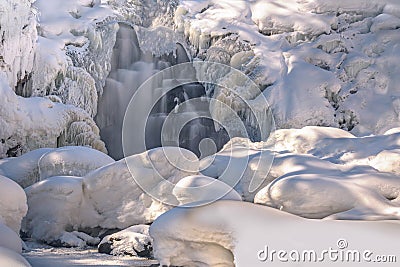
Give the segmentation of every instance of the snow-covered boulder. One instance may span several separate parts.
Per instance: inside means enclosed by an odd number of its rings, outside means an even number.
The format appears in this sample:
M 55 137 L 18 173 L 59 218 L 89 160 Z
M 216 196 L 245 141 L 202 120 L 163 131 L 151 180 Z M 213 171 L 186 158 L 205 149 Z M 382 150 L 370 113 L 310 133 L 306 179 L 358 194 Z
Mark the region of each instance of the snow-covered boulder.
M 200 161 L 201 174 L 215 178 L 216 178 L 227 184 L 235 189 L 245 201 L 253 201 L 254 197 L 258 190 L 267 185 L 272 180 L 266 175 L 268 175 L 274 156 L 273 152 L 264 148 L 264 143 L 253 143 L 249 140 L 244 138 L 233 138 L 227 143 L 221 151 L 216 154 L 205 158 Z
M 104 253 L 113 255 L 117 256 L 124 255 L 136 256 L 148 258 L 152 257 L 152 240 L 149 234 L 149 225 L 135 225 L 111 235 L 105 236 L 102 240 L 98 246 L 98 250 L 100 253 Z
M 19 234 L 19 231 L 21 227 L 21 223 L 22 219 L 26 214 L 28 209 L 27 203 L 27 199 L 24 191 L 19 185 L 10 179 L 6 177 L 0 175 L 0 222 L 5 224 Z
M 180 207 L 183 205 L 188 206 L 203 205 L 217 200 L 224 199 L 242 201 L 241 196 L 231 187 L 217 179 L 201 175 L 195 176 L 189 176 L 182 179 L 176 184 L 172 192 L 179 202 Z
M 400 205 L 398 192 L 400 191 L 400 177 L 390 174 L 377 172 L 373 169 L 368 167 L 357 167 L 346 171 L 327 169 L 323 168 L 324 161 L 320 160 L 319 169 L 314 167 L 304 169 L 304 166 L 318 165 L 318 161 L 310 161 L 305 156 L 297 168 L 292 168 L 293 172 L 289 172 L 272 182 L 266 187 L 257 193 L 254 202 L 274 207 L 287 212 L 308 218 L 323 218 L 328 216 L 338 219 L 358 219 L 364 220 L 387 219 L 400 219 Z M 285 165 L 290 167 L 290 162 L 286 162 Z
M 47 153 L 54 150 L 52 148 L 41 148 L 26 153 L 19 157 L 7 158 L 0 160 L 0 174 L 5 176 L 13 180 L 18 183 L 21 187 L 25 188 L 39 181 L 40 180 L 39 167 L 38 163 L 41 157 Z
M 40 177 L 41 180 L 54 176 L 83 176 L 92 171 L 108 164 L 115 162 L 111 157 L 97 150 L 87 147 L 68 146 L 66 147 L 58 148 L 43 155 L 38 162 Z
M 340 252 L 359 251 L 361 260 L 364 251 L 371 251 L 369 259 L 372 261 L 376 255 L 397 255 L 397 237 L 400 232 L 397 222 L 382 221 L 374 222 L 350 221 L 312 220 L 302 218 L 274 209 L 246 202 L 230 201 L 223 200 L 208 205 L 194 208 L 185 208 L 177 207 L 160 216 L 150 227 L 150 234 L 154 241 L 153 243 L 154 255 L 161 265 L 174 266 L 262 266 L 270 265 L 277 266 L 294 266 L 302 262 L 303 251 L 315 250 L 315 259 L 321 258 L 324 249 L 338 250 Z M 312 265 L 323 266 L 334 264 L 327 255 L 323 261 L 312 260 Z M 283 261 L 279 261 L 277 253 L 271 260 L 272 249 L 276 252 L 282 250 L 287 252 L 280 255 Z M 349 266 L 354 266 L 354 262 L 349 262 Z M 372 262 L 370 266 L 379 266 Z M 311 264 L 307 261 L 306 265 Z
M 3 266 L 22 267 L 31 267 L 31 266 L 28 261 L 19 254 L 12 250 L 2 247 L 0 247 L 0 265 Z
M 19 236 L 16 232 L 6 225 L 2 223 L 0 223 L 0 237 L 1 235 L 0 242 L 0 248 L 6 248 L 11 250 L 17 253 L 21 253 L 22 251 L 22 241 Z
M 198 174 L 199 165 L 198 158 L 190 151 L 174 147 L 164 147 L 147 151 L 141 154 L 131 156 L 97 169 L 82 177 L 64 176 L 50 177 L 25 189 L 28 199 L 29 210 L 24 220 L 23 230 L 34 238 L 45 242 L 67 246 L 82 246 L 95 243 L 90 237 L 80 232 L 83 228 L 89 231 L 94 228 L 111 229 L 124 229 L 132 225 L 151 223 L 161 214 L 180 203 L 173 194 L 174 185 L 184 177 Z
M 68 146 L 69 147 L 51 148 L 44 148 L 33 150 L 18 157 L 8 158 L 0 160 L 0 174 L 1 174 L 15 181 L 24 188 L 25 188 L 41 180 L 54 176 L 83 176 L 92 171 L 103 166 L 115 162 L 112 158 L 102 152 L 88 147 Z
M 84 192 L 88 202 L 91 204 L 98 214 L 96 221 L 86 222 L 86 225 L 97 226 L 110 229 L 117 228 L 123 229 L 134 224 L 140 224 L 151 223 L 158 216 L 179 203 L 172 193 L 175 184 L 185 177 L 198 174 L 199 164 L 197 157 L 191 152 L 187 150 L 175 147 L 165 147 L 161 148 L 157 148 L 135 155 L 126 158 L 103 167 L 90 173 L 84 177 Z
M 51 242 L 60 239 L 66 229 L 71 226 L 78 225 L 80 216 L 83 195 L 82 188 L 82 178 L 70 176 L 56 176 L 41 181 L 25 189 L 27 195 L 29 208 L 27 216 L 24 218 L 22 230 L 34 238 L 40 240 L 47 240 Z M 86 210 L 87 213 L 92 210 Z M 86 215 L 91 217 L 90 213 Z

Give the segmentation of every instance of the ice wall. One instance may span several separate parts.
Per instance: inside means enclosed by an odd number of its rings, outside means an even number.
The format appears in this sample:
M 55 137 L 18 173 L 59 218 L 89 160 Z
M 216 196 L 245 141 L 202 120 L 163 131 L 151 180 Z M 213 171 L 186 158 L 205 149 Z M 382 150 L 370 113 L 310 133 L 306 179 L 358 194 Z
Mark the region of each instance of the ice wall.
M 24 82 L 28 79 L 33 67 L 35 44 L 37 38 L 36 23 L 36 15 L 37 11 L 31 5 L 31 0 L 20 0 L 16 1 L 12 0 L 5 0 L 0 2 L 0 10 L 1 14 L 0 19 L 0 34 L 1 38 L 0 45 L 0 72 L 5 72 L 7 77 L 8 84 L 12 87 L 23 87 Z

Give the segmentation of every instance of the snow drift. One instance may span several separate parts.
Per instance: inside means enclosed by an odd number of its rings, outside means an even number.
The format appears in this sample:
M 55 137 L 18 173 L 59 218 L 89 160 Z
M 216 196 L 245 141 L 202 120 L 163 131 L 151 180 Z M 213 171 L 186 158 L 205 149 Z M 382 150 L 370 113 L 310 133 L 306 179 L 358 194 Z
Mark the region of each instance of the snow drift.
M 338 264 L 326 256 L 324 261 L 310 260 L 302 260 L 300 255 L 298 259 L 290 257 L 288 253 L 294 250 L 300 252 L 314 250 L 319 259 L 323 249 L 335 249 L 346 254 L 348 250 L 371 251 L 369 260 L 372 261 L 376 255 L 397 255 L 396 245 L 398 240 L 396 235 L 400 230 L 396 221 L 389 222 L 385 221 L 375 222 L 318 220 L 308 220 L 273 209 L 250 203 L 224 200 L 205 206 L 193 208 L 175 208 L 160 216 L 150 227 L 150 234 L 154 241 L 153 245 L 155 258 L 159 260 L 161 265 L 186 266 L 263 266 L 271 264 L 275 266 L 307 266 L 311 264 L 317 266 L 330 266 Z M 283 257 L 288 261 L 279 261 L 276 254 L 273 260 L 266 249 L 273 250 L 283 250 L 288 252 Z M 345 266 L 353 266 L 358 263 L 350 261 L 339 263 Z M 360 257 L 364 265 L 368 259 Z M 371 266 L 377 266 L 380 264 L 370 262 Z

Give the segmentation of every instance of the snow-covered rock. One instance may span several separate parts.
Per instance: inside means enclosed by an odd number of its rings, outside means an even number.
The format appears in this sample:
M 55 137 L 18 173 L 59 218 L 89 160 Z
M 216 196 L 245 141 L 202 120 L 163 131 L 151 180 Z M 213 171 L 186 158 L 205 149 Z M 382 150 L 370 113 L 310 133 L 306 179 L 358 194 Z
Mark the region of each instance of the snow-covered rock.
M 272 109 L 278 128 L 300 128 L 308 125 L 331 126 L 345 129 L 358 135 L 381 134 L 391 128 L 399 126 L 399 108 L 398 71 L 399 54 L 396 49 L 399 36 L 400 3 L 391 0 L 355 1 L 285 1 L 281 0 L 265 1 L 236 1 L 234 6 L 228 1 L 206 0 L 208 1 L 181 1 L 176 11 L 174 20 L 176 30 L 186 36 L 192 48 L 192 55 L 200 59 L 228 64 L 244 72 L 259 86 Z M 217 91 L 214 97 L 220 99 L 221 93 Z
M 242 201 L 241 196 L 231 187 L 217 179 L 201 175 L 195 176 L 189 176 L 182 179 L 176 184 L 172 192 L 179 202 L 180 206 L 184 205 L 187 206 L 204 205 L 217 200 L 224 199 Z
M 13 230 L 18 234 L 21 227 L 21 223 L 22 219 L 26 214 L 28 209 L 27 203 L 27 199 L 24 191 L 17 183 L 6 177 L 0 175 L 0 222 L 3 223 Z
M 376 255 L 396 255 L 397 234 L 400 230 L 396 221 L 386 221 L 372 222 L 350 221 L 311 220 L 298 217 L 273 209 L 250 203 L 224 200 L 205 206 L 193 208 L 185 208 L 177 207 L 160 216 L 150 227 L 150 234 L 154 241 L 153 246 L 155 258 L 159 260 L 161 265 L 171 266 L 265 266 L 271 264 L 275 266 L 296 266 L 302 263 L 306 265 L 325 266 L 333 266 L 338 264 L 326 255 L 322 261 L 313 260 L 309 261 L 302 261 L 303 251 L 315 250 L 315 259 L 320 259 L 324 249 L 336 250 L 340 252 L 359 251 L 361 260 L 366 263 L 368 256 L 371 262 Z M 283 250 L 287 254 L 281 254 L 282 262 L 277 258 L 277 254 L 271 259 L 272 249 L 276 252 Z M 354 266 L 355 263 L 351 261 L 340 263 L 345 266 Z M 372 251 L 370 255 L 363 258 L 363 251 Z M 381 264 L 370 262 L 371 266 L 377 266 Z
M 22 251 L 22 241 L 19 236 L 16 232 L 6 225 L 2 223 L 0 223 L 0 237 L 1 235 L 0 242 L 0 248 L 6 248 L 13 251 L 17 253 L 21 253 Z
M 67 147 L 58 148 L 43 155 L 38 162 L 39 168 L 40 180 L 42 180 L 54 176 L 83 176 L 96 169 L 115 162 L 111 157 L 97 150 L 86 147 L 69 146 Z
M 83 198 L 82 185 L 82 178 L 70 176 L 56 176 L 41 181 L 25 189 L 28 201 L 28 212 L 23 222 L 22 230 L 37 240 L 42 240 L 52 242 L 60 239 L 68 227 L 79 226 L 79 221 L 81 214 L 81 208 Z M 71 243 L 76 244 L 78 239 L 76 237 L 73 241 L 64 239 L 62 240 L 67 244 Z M 87 216 L 91 216 L 90 210 L 86 210 Z
M 218 179 L 232 187 L 239 193 L 243 200 L 252 202 L 257 191 L 268 184 L 271 180 L 267 176 L 270 170 L 274 157 L 274 153 L 270 150 L 264 148 L 264 142 L 254 143 L 244 138 L 233 138 L 227 143 L 221 151 L 216 154 L 205 158 L 200 161 L 200 169 L 202 174 Z
M 31 266 L 28 261 L 19 254 L 13 251 L 3 247 L 0 247 L 0 265 L 3 266 L 22 267 L 31 267 Z
M 13 180 L 18 183 L 21 187 L 25 188 L 39 181 L 40 180 L 39 167 L 39 161 L 42 156 L 49 152 L 55 150 L 52 148 L 41 148 L 26 153 L 18 157 L 7 158 L 0 160 L 0 174 L 5 176 Z
M 28 199 L 29 211 L 23 222 L 23 231 L 34 238 L 45 242 L 67 246 L 83 246 L 94 241 L 89 239 L 81 231 L 95 228 L 110 229 L 124 229 L 132 225 L 151 223 L 160 215 L 180 203 L 172 193 L 175 184 L 185 177 L 198 174 L 199 164 L 197 157 L 190 151 L 174 147 L 167 147 L 150 150 L 138 155 L 134 155 L 92 171 L 83 177 L 63 176 L 50 177 L 25 189 Z
M 98 246 L 99 252 L 114 255 L 126 255 L 144 257 L 149 259 L 152 255 L 152 240 L 149 234 L 149 225 L 135 225 L 123 230 L 113 234 L 105 236 Z
M 172 193 L 175 184 L 185 177 L 198 174 L 199 165 L 197 157 L 191 152 L 187 150 L 175 147 L 165 147 L 163 148 L 156 148 L 143 153 L 131 156 L 101 168 L 90 173 L 84 177 L 84 191 L 89 203 L 91 203 L 98 214 L 96 219 L 86 223 L 87 226 L 107 228 L 111 229 L 116 228 L 122 229 L 135 224 L 141 224 L 150 223 L 158 216 L 172 207 L 171 205 L 179 205 L 178 201 Z
M 69 105 L 53 102 L 49 99 L 36 97 L 32 98 L 24 98 L 17 96 L 7 84 L 0 72 L 0 93 L 2 97 L 0 101 L 0 158 L 17 156 L 28 151 L 43 147 L 54 147 L 68 145 L 87 145 L 101 151 L 106 152 L 104 143 L 100 140 L 98 128 L 92 118 L 84 111 Z
M 54 1 L 50 2 L 39 0 L 35 2 L 35 6 L 39 11 L 40 24 L 38 28 L 40 37 L 38 41 L 30 91 L 27 96 L 57 96 L 65 104 L 70 104 L 83 109 L 92 117 L 96 116 L 97 108 L 98 94 L 102 94 L 105 81 L 111 69 L 111 61 L 112 51 L 118 26 L 114 24 L 106 25 L 97 29 L 97 23 L 114 17 L 112 9 L 98 1 Z

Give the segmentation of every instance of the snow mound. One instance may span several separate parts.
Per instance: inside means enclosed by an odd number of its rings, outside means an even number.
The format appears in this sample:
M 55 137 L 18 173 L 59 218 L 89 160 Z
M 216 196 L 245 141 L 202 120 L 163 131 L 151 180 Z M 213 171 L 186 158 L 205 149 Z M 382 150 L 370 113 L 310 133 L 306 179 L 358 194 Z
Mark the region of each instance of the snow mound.
M 0 233 L 1 237 L 0 242 L 0 248 L 6 248 L 13 251 L 17 253 L 21 253 L 22 251 L 22 241 L 17 233 L 6 225 L 2 223 L 0 223 Z M 5 265 L 0 265 L 3 266 L 7 266 Z
M 164 147 L 150 150 L 143 153 L 131 156 L 101 168 L 88 174 L 84 178 L 84 192 L 93 207 L 97 212 L 99 217 L 96 222 L 91 222 L 92 226 L 98 226 L 111 229 L 116 228 L 122 229 L 135 224 L 141 224 L 150 223 L 158 216 L 178 203 L 172 192 L 174 185 L 186 176 L 195 175 L 198 173 L 198 159 L 193 153 L 187 150 L 175 147 Z M 180 163 L 187 164 L 188 160 L 182 160 L 188 155 L 190 165 L 179 165 Z M 146 189 L 151 196 L 145 193 L 142 189 Z M 171 205 L 163 204 L 162 202 L 170 204 Z
M 83 176 L 92 171 L 101 167 L 116 162 L 111 157 L 97 150 L 87 147 L 67 146 L 69 147 L 58 148 L 43 155 L 38 162 L 39 166 L 40 179 L 42 180 L 54 176 Z
M 13 251 L 3 247 L 0 247 L 0 264 L 1 266 L 24 267 L 31 267 L 31 266 L 27 260 L 25 259 L 19 254 Z
M 396 163 L 396 157 L 389 158 L 385 157 L 385 151 L 389 151 L 395 155 L 400 146 L 398 142 L 400 137 L 400 133 L 394 129 L 382 135 L 373 135 L 359 138 L 345 131 L 339 129 L 327 127 L 317 127 L 310 126 L 300 129 L 283 129 L 276 131 L 273 141 L 274 150 L 281 152 L 288 152 L 296 154 L 308 154 L 333 163 L 351 166 L 362 165 L 369 165 L 381 171 L 386 172 L 399 173 L 399 167 Z
M 23 222 L 22 230 L 35 239 L 52 242 L 61 238 L 67 228 L 76 225 L 80 226 L 77 221 L 81 215 L 80 207 L 82 203 L 83 194 L 82 189 L 82 178 L 69 176 L 56 176 L 41 181 L 25 189 L 28 201 L 29 210 Z M 77 243 L 78 239 L 74 237 L 74 241 L 67 243 Z M 90 212 L 87 216 L 91 216 Z
M 23 222 L 23 231 L 34 238 L 48 243 L 69 246 L 83 246 L 95 242 L 81 232 L 92 233 L 91 229 L 123 229 L 136 224 L 145 224 L 153 222 L 158 216 L 179 203 L 172 193 L 175 184 L 185 177 L 198 174 L 198 159 L 192 152 L 174 147 L 152 149 L 141 154 L 131 156 L 116 162 L 107 165 L 93 171 L 83 177 L 63 176 L 50 177 L 25 189 L 28 199 L 29 211 Z M 190 159 L 190 165 L 186 165 L 188 161 L 182 159 L 182 154 Z M 142 188 L 150 190 L 145 192 Z M 159 197 L 158 200 L 151 196 Z
M 383 219 L 397 219 L 399 215 L 398 193 L 400 189 L 399 166 L 397 161 L 399 148 L 398 141 L 400 137 L 398 131 L 391 131 L 384 135 L 371 136 L 358 138 L 343 130 L 323 127 L 307 127 L 300 129 L 288 129 L 276 130 L 273 145 L 276 152 L 273 164 L 267 178 L 270 183 L 256 195 L 254 202 L 274 207 L 307 218 L 323 218 L 331 215 L 335 218 L 344 219 L 362 219 L 366 220 Z M 271 143 L 266 142 L 258 145 L 271 149 Z
M 152 240 L 149 234 L 149 225 L 135 225 L 121 231 L 105 237 L 103 239 L 98 246 L 99 252 L 114 255 L 116 256 L 121 255 L 126 255 L 143 257 L 150 258 L 152 255 Z
M 26 153 L 18 157 L 8 158 L 0 160 L 0 174 L 5 176 L 13 180 L 18 183 L 21 187 L 25 188 L 39 181 L 40 179 L 39 171 L 39 167 L 38 163 L 41 157 L 47 153 L 55 150 L 51 148 L 41 148 Z
M 216 179 L 206 176 L 199 175 L 195 176 L 189 176 L 182 179 L 176 184 L 172 192 L 179 202 L 180 206 L 185 205 L 185 206 L 202 205 L 221 199 L 225 199 L 241 201 L 242 199 L 240 195 L 231 187 L 224 183 Z
M 205 158 L 200 161 L 201 174 L 212 177 L 222 181 L 231 186 L 240 194 L 243 200 L 252 202 L 256 193 L 258 188 L 266 186 L 271 180 L 267 179 L 267 175 L 273 161 L 274 155 L 270 150 L 264 149 L 263 142 L 257 143 L 253 143 L 249 140 L 244 138 L 233 138 L 227 143 L 221 151 L 214 155 Z
M 396 255 L 397 234 L 399 233 L 398 223 L 385 221 L 375 222 L 315 220 L 310 220 L 295 216 L 273 209 L 245 202 L 229 201 L 218 201 L 210 205 L 193 208 L 175 208 L 160 216 L 150 227 L 150 234 L 154 241 L 153 245 L 155 258 L 159 260 L 161 265 L 171 266 L 264 266 L 270 263 L 274 266 L 298 265 L 299 261 L 290 261 L 288 252 L 295 250 L 301 253 L 306 250 L 315 250 L 318 256 L 321 255 L 323 249 L 337 249 L 343 242 L 338 242 L 344 240 L 351 250 L 357 250 L 361 253 L 366 250 L 372 251 L 373 255 Z M 285 258 L 290 262 L 280 262 L 276 256 L 271 262 L 271 250 L 282 250 L 287 251 Z M 326 256 L 324 262 L 312 262 L 316 266 L 324 266 L 333 264 Z M 341 263 L 346 266 L 354 266 L 353 262 Z M 285 232 L 285 239 L 281 234 Z
M 18 234 L 21 227 L 21 223 L 22 219 L 26 214 L 28 209 L 27 204 L 27 199 L 25 193 L 21 187 L 16 183 L 10 179 L 6 177 L 0 175 L 0 222 L 4 223 Z

